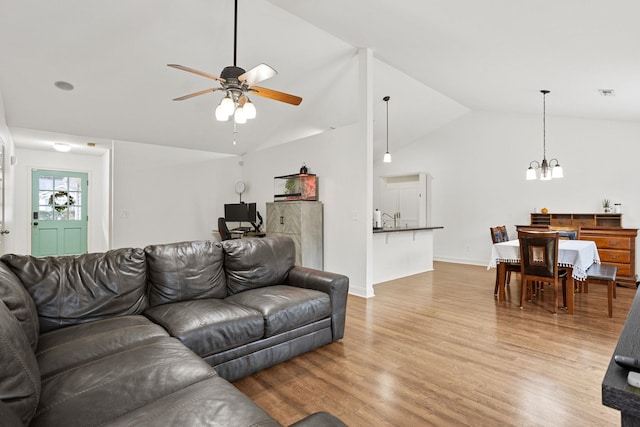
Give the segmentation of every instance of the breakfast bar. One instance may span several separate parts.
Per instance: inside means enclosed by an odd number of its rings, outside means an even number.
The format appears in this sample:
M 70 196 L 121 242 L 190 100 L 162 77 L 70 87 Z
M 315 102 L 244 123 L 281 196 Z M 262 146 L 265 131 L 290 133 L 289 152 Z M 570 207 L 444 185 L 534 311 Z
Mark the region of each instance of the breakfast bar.
M 373 229 L 373 283 L 375 284 L 427 271 L 433 270 L 433 230 L 442 229 L 442 226 L 432 226 L 428 227 L 402 227 Z

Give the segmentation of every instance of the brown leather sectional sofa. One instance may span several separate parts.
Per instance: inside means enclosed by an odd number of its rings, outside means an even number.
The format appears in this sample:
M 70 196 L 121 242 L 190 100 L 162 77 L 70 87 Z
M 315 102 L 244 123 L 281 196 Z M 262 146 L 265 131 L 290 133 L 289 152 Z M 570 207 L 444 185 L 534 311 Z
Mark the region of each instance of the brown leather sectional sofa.
M 37 258 L 23 255 L 3 255 L 0 264 L 0 393 L 0 419 L 4 425 L 57 426 L 276 426 L 280 424 L 228 382 L 245 376 L 343 337 L 348 286 L 347 276 L 294 266 L 295 252 L 292 240 L 280 236 L 261 239 L 243 239 L 220 242 L 201 241 L 149 246 L 144 249 L 127 248 L 77 256 Z M 328 413 L 316 413 L 294 424 L 298 426 L 345 425 Z

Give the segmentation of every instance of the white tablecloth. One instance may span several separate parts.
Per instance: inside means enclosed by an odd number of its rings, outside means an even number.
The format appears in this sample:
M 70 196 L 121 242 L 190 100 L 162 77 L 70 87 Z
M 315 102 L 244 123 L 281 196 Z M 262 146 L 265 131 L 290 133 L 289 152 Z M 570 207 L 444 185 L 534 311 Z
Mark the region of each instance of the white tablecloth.
M 558 265 L 562 267 L 573 267 L 572 277 L 577 280 L 583 280 L 587 277 L 586 270 L 594 263 L 599 263 L 600 259 L 598 254 L 596 245 L 593 241 L 579 240 L 560 240 L 558 251 Z M 491 258 L 488 268 L 496 268 L 498 263 L 505 262 L 520 263 L 519 243 L 518 239 L 505 242 L 493 244 Z

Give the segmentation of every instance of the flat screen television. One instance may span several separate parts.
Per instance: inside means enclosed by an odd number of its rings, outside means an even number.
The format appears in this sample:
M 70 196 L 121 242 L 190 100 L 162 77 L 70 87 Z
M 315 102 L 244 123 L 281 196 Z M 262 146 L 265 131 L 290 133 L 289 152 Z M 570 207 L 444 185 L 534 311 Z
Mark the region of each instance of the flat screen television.
M 224 209 L 225 221 L 230 222 L 245 222 L 256 223 L 256 203 L 236 203 L 234 204 L 225 204 Z

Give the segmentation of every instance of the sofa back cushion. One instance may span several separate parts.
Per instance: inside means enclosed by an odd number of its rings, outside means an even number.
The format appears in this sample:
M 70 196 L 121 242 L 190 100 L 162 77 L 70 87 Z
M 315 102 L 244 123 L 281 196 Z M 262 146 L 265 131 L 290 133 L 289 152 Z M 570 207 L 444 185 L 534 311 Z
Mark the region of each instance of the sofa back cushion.
M 222 245 L 225 255 L 224 265 L 227 276 L 227 283 L 230 294 L 235 294 L 246 290 L 284 283 L 288 274 L 295 262 L 295 248 L 293 240 L 287 237 L 279 236 L 271 236 L 273 237 L 237 239 L 223 241 Z
M 36 307 L 31 297 L 16 275 L 12 272 L 6 264 L 0 262 L 0 300 L 4 302 L 13 315 L 19 322 L 34 352 L 37 348 L 39 332 L 39 322 Z
M 150 305 L 155 306 L 167 303 L 206 298 L 225 298 L 227 294 L 226 280 L 223 268 L 224 255 L 221 246 L 211 241 L 193 241 L 159 245 L 152 245 L 145 248 L 148 272 Z
M 34 352 L 18 321 L 4 303 L 0 301 L 0 367 L 0 399 L 27 425 L 34 416 L 39 402 L 41 387 L 40 376 Z
M 101 253 L 93 253 L 74 256 L 66 256 L 37 258 L 25 255 L 5 255 L 1 258 L 19 278 L 33 299 L 38 310 L 41 333 L 66 326 L 122 315 L 140 314 L 149 306 L 146 290 L 146 268 L 144 249 L 123 248 Z

